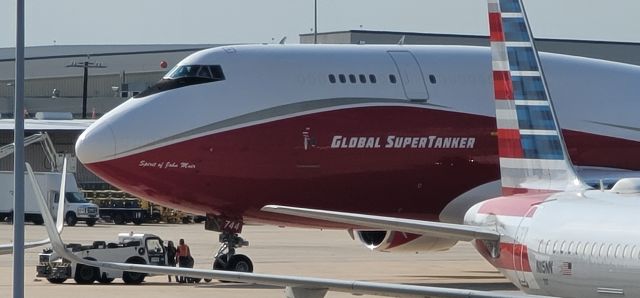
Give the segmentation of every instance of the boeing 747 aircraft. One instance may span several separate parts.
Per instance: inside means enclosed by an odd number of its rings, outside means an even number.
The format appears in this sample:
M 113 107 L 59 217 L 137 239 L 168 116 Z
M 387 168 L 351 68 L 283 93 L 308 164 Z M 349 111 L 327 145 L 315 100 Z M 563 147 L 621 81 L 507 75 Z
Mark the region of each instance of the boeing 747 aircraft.
M 181 62 L 154 86 L 124 103 L 95 122 L 80 137 L 76 145 L 77 156 L 86 167 L 111 184 L 127 192 L 163 205 L 208 216 L 208 228 L 222 233 L 220 239 L 224 246 L 217 267 L 235 270 L 226 264 L 251 263 L 245 256 L 234 257 L 235 249 L 246 243 L 239 235 L 245 223 L 254 222 L 278 225 L 351 229 L 355 226 L 262 212 L 259 208 L 272 204 L 458 223 L 462 223 L 466 210 L 478 202 L 500 194 L 498 146 L 492 98 L 491 54 L 488 48 L 449 46 L 368 45 L 246 45 L 220 47 L 195 53 Z M 640 67 L 591 59 L 541 53 L 571 158 L 581 169 L 581 175 L 596 183 L 601 178 L 619 178 L 640 169 L 640 124 L 636 115 L 640 108 L 636 87 L 640 85 Z M 448 239 L 384 231 L 355 230 L 355 236 L 369 248 L 388 251 L 446 250 L 456 242 Z M 516 111 L 520 116 L 538 115 L 540 107 Z
M 457 224 L 273 205 L 264 207 L 263 211 L 315 220 L 334 222 L 356 227 L 400 231 L 428 237 L 458 241 L 472 241 L 481 255 L 502 272 L 518 287 L 529 294 L 568 297 L 583 297 L 640 296 L 640 286 L 636 283 L 640 270 L 640 227 L 635 215 L 640 209 L 640 178 L 623 178 L 610 190 L 590 188 L 580 177 L 572 164 L 552 99 L 521 0 L 488 0 L 491 31 L 493 82 L 502 195 L 476 204 L 465 213 L 464 224 Z M 68 252 L 59 236 L 54 230 L 52 217 L 46 213 L 47 226 L 55 251 L 62 257 L 96 267 L 160 274 L 172 274 L 274 285 L 287 286 L 286 297 L 323 297 L 328 290 L 365 294 L 410 297 L 514 297 L 510 294 L 466 290 L 273 275 L 112 263 L 83 260 Z M 39 199 L 41 209 L 46 210 L 45 201 Z

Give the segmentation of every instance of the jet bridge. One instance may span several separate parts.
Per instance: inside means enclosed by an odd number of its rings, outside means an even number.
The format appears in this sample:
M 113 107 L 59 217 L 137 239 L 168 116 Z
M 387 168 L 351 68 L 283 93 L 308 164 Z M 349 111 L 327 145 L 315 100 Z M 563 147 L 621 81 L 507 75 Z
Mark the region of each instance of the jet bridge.
M 51 171 L 60 171 L 57 154 L 55 148 L 51 139 L 47 132 L 41 132 L 25 137 L 24 140 L 24 147 L 28 146 L 35 143 L 40 143 L 42 147 L 50 166 Z M 11 143 L 4 146 L 0 147 L 0 159 L 1 159 L 14 153 L 15 149 L 14 143 Z

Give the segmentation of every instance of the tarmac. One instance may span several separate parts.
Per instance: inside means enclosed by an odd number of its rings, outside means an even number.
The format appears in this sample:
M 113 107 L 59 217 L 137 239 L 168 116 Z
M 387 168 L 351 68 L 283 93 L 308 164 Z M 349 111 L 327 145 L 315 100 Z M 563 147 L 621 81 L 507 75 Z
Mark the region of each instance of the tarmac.
M 460 243 L 448 251 L 416 253 L 387 253 L 371 251 L 352 239 L 346 231 L 291 228 L 282 228 L 271 226 L 245 226 L 242 235 L 251 244 L 247 247 L 239 249 L 239 253 L 248 255 L 254 261 L 254 271 L 262 273 L 410 284 L 496 291 L 512 291 L 517 296 L 517 289 L 477 253 L 469 243 Z M 25 297 L 90 297 L 94 298 L 135 297 L 173 298 L 178 297 L 284 297 L 284 288 L 249 284 L 223 283 L 214 280 L 210 283 L 190 284 L 169 283 L 166 276 L 147 277 L 142 285 L 126 285 L 119 279 L 108 285 L 95 284 L 89 285 L 78 285 L 71 279 L 62 284 L 52 284 L 43 278 L 37 278 L 35 269 L 38 261 L 38 254 L 43 248 L 27 249 L 25 260 Z M 67 243 L 91 244 L 94 240 L 114 241 L 121 232 L 151 233 L 175 242 L 183 238 L 190 247 L 198 268 L 211 268 L 212 257 L 219 245 L 217 232 L 205 231 L 202 224 L 145 224 L 138 226 L 131 225 L 97 224 L 92 228 L 80 223 L 74 227 L 65 227 L 61 238 Z M 12 292 L 12 255 L 0 255 L 0 297 L 10 297 Z M 26 240 L 37 240 L 45 237 L 44 227 L 26 224 Z M 12 226 L 6 223 L 0 223 L 0 243 L 8 243 L 12 237 Z M 329 292 L 326 297 L 354 297 L 348 293 Z

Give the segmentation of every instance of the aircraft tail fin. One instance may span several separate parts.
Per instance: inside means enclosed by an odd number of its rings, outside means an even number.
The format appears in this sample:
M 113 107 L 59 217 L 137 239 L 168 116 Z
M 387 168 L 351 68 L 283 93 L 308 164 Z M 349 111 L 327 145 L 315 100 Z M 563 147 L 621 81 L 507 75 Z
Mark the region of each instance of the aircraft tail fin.
M 589 188 L 579 178 L 570 160 L 551 99 L 524 7 L 521 0 L 488 0 L 492 65 L 495 99 L 498 142 L 502 183 L 502 191 L 504 195 L 542 191 L 560 191 Z
M 67 157 L 65 157 L 63 161 L 63 166 L 61 175 L 61 184 L 59 190 L 59 200 L 57 212 L 56 217 L 57 221 L 56 222 L 56 229 L 60 232 L 62 231 L 64 224 L 64 219 L 66 211 L 65 212 L 66 200 L 66 187 L 67 165 Z

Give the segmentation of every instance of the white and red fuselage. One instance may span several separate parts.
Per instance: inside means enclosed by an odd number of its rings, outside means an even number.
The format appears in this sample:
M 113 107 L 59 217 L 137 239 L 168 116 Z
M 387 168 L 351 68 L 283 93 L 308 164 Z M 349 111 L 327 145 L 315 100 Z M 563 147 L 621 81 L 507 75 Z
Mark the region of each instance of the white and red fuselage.
M 476 240 L 474 244 L 478 251 L 495 267 L 522 290 L 530 294 L 570 297 L 607 297 L 614 296 L 637 297 L 640 293 L 637 281 L 640 276 L 640 247 L 637 215 L 640 205 L 638 198 L 639 187 L 621 193 L 615 190 L 587 190 L 572 192 L 550 192 L 535 194 L 523 194 L 496 198 L 479 203 L 468 211 L 465 224 L 490 227 L 502 235 L 499 245 L 500 256 L 496 258 L 491 256 L 490 249 L 484 241 Z
M 207 73 L 217 79 L 211 81 L 165 82 L 149 92 L 127 101 L 98 120 L 82 134 L 76 146 L 77 155 L 86 167 L 110 183 L 128 192 L 164 205 L 199 214 L 214 214 L 232 218 L 283 225 L 341 227 L 323 222 L 260 212 L 262 206 L 273 204 L 431 220 L 446 217 L 448 213 L 461 215 L 479 200 L 499 195 L 499 173 L 491 75 L 491 55 L 488 48 L 448 46 L 268 45 L 219 47 L 195 53 L 176 66 L 211 66 Z M 640 83 L 640 67 L 564 55 L 542 54 L 542 60 L 572 160 L 576 165 L 632 170 L 640 170 L 640 127 L 637 116 L 640 106 L 636 90 Z

